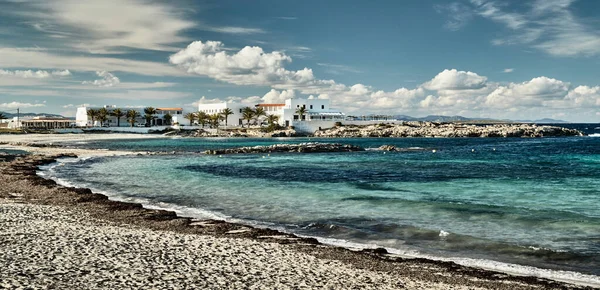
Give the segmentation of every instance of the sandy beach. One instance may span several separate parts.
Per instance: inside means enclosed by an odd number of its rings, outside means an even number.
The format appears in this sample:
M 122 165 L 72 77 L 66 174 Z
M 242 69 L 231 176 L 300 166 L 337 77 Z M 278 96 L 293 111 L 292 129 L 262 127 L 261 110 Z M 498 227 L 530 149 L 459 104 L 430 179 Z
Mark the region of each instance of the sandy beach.
M 156 136 L 125 134 L 95 134 L 91 135 L 0 135 L 0 148 L 26 150 L 35 155 L 0 162 L 0 262 L 0 288 L 69 289 L 293 289 L 578 289 L 583 287 L 532 277 L 520 277 L 461 266 L 453 263 L 394 257 L 375 251 L 355 251 L 321 244 L 312 239 L 301 238 L 267 229 L 257 229 L 242 225 L 209 220 L 196 220 L 177 216 L 172 212 L 146 209 L 137 204 L 110 201 L 104 196 L 85 189 L 66 188 L 36 175 L 36 167 L 53 161 L 58 153 L 82 156 L 136 154 L 131 152 L 87 150 L 52 147 L 31 147 L 24 143 L 50 143 L 117 138 L 157 138 Z

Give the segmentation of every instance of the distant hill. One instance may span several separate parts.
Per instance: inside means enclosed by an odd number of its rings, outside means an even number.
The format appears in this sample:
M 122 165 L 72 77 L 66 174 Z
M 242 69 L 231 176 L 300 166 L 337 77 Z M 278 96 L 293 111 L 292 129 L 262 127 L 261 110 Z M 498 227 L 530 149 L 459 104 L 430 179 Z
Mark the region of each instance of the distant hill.
M 56 114 L 42 113 L 21 113 L 20 112 L 19 117 L 23 118 L 24 117 L 44 117 L 42 116 L 48 117 L 65 118 L 64 116 Z M 16 113 L 11 113 L 0 111 L 6 118 L 11 119 L 18 116 L 17 115 Z
M 505 123 L 510 122 L 533 123 L 541 123 L 545 124 L 550 123 L 571 123 L 567 121 L 547 118 L 536 120 L 513 120 L 503 119 L 481 118 L 471 118 L 460 116 L 451 116 L 435 115 L 431 115 L 424 117 L 413 117 L 405 115 L 397 115 L 392 116 L 398 120 L 411 121 L 417 121 L 440 122 L 476 122 Z
M 531 123 L 549 124 L 552 123 L 570 123 L 570 122 L 562 120 L 553 119 L 549 118 L 543 118 L 545 119 L 533 120 L 518 120 L 518 122 Z

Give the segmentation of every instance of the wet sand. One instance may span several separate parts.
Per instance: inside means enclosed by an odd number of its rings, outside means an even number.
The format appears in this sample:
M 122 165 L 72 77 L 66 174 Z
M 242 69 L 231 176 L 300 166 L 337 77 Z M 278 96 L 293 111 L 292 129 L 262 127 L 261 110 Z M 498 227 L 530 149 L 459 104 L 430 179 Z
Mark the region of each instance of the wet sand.
M 0 162 L 0 270 L 0 288 L 76 288 L 80 289 L 161 288 L 184 289 L 188 288 L 211 289 L 396 289 L 577 289 L 581 287 L 534 277 L 521 277 L 462 266 L 449 262 L 393 257 L 380 250 L 357 251 L 319 244 L 315 239 L 299 237 L 266 229 L 256 229 L 244 225 L 208 220 L 201 221 L 177 216 L 174 212 L 146 209 L 138 204 L 111 201 L 86 189 L 66 188 L 36 175 L 37 166 L 53 162 L 59 152 L 75 155 L 96 154 L 132 154 L 123 152 L 16 146 L 21 149 L 35 151 L 36 155 Z

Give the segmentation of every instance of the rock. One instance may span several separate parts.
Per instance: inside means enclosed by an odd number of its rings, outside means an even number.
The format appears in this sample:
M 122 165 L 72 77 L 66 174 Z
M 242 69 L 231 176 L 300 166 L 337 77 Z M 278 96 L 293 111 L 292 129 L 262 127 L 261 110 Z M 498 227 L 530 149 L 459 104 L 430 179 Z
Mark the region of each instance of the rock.
M 242 148 L 224 149 L 208 150 L 203 153 L 213 155 L 232 154 L 241 154 L 262 153 L 266 154 L 271 153 L 293 152 L 306 153 L 340 152 L 364 151 L 364 149 L 358 146 L 335 143 L 319 143 L 313 142 L 315 143 L 287 144 L 278 144 L 267 146 L 241 147 Z
M 526 137 L 535 138 L 544 137 L 583 136 L 583 133 L 577 130 L 552 126 L 539 126 L 535 124 L 506 124 L 476 125 L 453 123 L 417 122 L 403 122 L 399 124 L 385 124 L 358 126 L 344 126 L 315 131 L 314 136 L 318 137 L 348 138 L 365 137 L 433 137 L 444 138 L 467 137 Z M 391 147 L 380 148 L 380 149 L 390 151 Z

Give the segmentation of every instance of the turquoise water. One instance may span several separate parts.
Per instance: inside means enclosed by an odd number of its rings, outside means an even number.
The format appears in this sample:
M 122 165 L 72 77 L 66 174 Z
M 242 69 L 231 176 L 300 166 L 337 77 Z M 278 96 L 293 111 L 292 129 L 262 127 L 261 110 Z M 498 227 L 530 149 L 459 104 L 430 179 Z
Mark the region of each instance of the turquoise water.
M 314 236 L 333 241 L 382 246 L 399 253 L 430 257 L 457 257 L 600 275 L 600 138 L 578 137 L 574 138 L 517 139 L 313 139 L 309 141 L 338 142 L 373 148 L 385 144 L 421 149 L 413 152 L 392 152 L 372 151 L 345 153 L 206 156 L 195 152 L 207 149 L 279 143 L 299 143 L 309 139 L 174 139 L 105 141 L 81 145 L 88 147 L 132 150 L 177 151 L 175 155 L 94 158 L 52 167 L 43 174 L 77 186 L 88 187 L 120 199 L 142 202 L 151 206 L 176 209 L 188 215 L 222 218 L 275 228 L 303 235 Z

